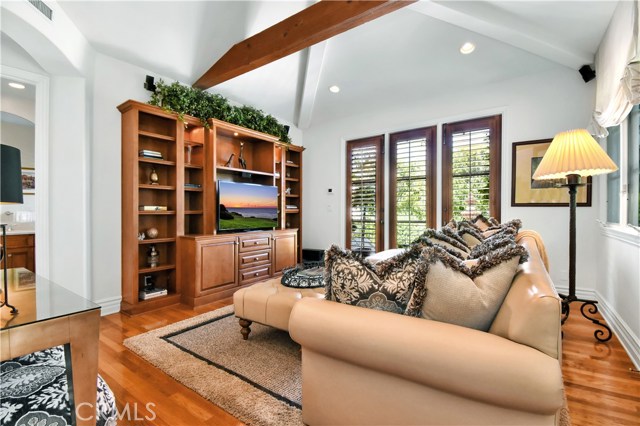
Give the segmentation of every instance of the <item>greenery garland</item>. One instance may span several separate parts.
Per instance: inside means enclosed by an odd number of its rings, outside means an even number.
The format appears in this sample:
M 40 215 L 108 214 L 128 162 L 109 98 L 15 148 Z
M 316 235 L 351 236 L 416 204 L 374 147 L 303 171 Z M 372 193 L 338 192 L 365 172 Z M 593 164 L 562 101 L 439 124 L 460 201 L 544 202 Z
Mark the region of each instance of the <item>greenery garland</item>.
M 282 142 L 291 143 L 291 139 L 288 135 L 288 127 L 279 123 L 272 115 L 267 115 L 262 111 L 249 106 L 242 106 L 238 107 L 230 105 L 226 98 L 218 94 L 213 94 L 175 82 L 168 85 L 161 78 L 156 84 L 156 89 L 152 95 L 149 104 L 163 108 L 163 110 L 176 113 L 181 121 L 184 121 L 184 115 L 189 115 L 198 118 L 208 128 L 207 119 L 213 118 L 279 137 Z

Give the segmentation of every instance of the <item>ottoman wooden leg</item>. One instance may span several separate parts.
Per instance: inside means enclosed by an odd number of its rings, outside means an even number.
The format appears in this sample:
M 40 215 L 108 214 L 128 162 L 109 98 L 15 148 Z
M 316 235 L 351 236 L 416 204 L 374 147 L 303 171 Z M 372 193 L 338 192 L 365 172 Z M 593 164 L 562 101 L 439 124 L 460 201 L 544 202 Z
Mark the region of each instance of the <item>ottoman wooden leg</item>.
M 252 321 L 240 318 L 239 323 L 242 328 L 241 329 L 241 333 L 243 337 L 244 340 L 247 340 L 249 335 L 251 331 L 250 326 L 252 323 Z

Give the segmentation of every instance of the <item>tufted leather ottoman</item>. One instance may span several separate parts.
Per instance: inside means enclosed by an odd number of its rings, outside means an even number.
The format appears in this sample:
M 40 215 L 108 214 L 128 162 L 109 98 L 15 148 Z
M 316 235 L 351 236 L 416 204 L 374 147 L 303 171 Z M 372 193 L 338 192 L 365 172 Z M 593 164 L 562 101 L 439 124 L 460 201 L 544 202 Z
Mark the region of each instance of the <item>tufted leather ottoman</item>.
M 235 316 L 239 318 L 243 339 L 248 339 L 251 323 L 256 322 L 283 330 L 288 331 L 290 313 L 295 303 L 305 297 L 324 298 L 325 288 L 292 288 L 284 286 L 280 283 L 280 276 L 239 290 L 233 296 L 235 312 Z

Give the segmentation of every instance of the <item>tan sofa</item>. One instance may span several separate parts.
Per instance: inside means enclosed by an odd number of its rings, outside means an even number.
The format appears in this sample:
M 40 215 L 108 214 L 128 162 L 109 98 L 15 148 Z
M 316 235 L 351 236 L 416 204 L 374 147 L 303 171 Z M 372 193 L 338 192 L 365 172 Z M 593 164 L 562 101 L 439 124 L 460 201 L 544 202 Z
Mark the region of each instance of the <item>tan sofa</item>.
M 289 328 L 291 337 L 302 345 L 303 421 L 309 425 L 402 424 L 441 425 L 554 425 L 563 423 L 563 383 L 560 362 L 561 354 L 560 301 L 541 258 L 544 248 L 534 233 L 528 232 L 518 241 L 530 251 L 530 260 L 522 265 L 489 331 L 484 332 L 444 323 L 351 306 L 329 301 L 305 298 L 296 303 L 291 313 Z

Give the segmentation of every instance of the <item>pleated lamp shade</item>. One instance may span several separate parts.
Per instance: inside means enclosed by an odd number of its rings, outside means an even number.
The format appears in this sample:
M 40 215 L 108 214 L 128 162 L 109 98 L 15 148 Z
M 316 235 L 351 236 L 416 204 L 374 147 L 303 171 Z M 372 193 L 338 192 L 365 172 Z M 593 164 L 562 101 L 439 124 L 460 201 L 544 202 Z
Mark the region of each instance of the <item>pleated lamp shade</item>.
M 6 204 L 23 203 L 22 177 L 21 168 L 21 159 L 20 150 L 14 147 L 6 145 L 0 145 L 0 204 Z
M 533 176 L 535 180 L 564 178 L 568 175 L 590 176 L 609 173 L 618 170 L 617 166 L 589 133 L 585 128 L 558 133 L 554 138 Z

